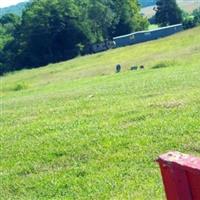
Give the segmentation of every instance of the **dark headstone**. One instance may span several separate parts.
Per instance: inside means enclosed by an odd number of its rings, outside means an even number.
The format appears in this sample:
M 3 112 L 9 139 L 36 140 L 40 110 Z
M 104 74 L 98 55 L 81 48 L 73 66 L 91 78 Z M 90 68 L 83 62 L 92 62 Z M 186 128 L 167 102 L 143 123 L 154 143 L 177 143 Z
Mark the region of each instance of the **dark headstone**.
M 130 70 L 132 70 L 133 71 L 138 69 L 138 67 L 136 66 L 132 66 Z
M 118 64 L 116 66 L 116 73 L 119 73 L 121 70 L 121 66 L 122 65 Z
M 140 69 L 144 69 L 146 68 L 142 65 L 141 64 Z

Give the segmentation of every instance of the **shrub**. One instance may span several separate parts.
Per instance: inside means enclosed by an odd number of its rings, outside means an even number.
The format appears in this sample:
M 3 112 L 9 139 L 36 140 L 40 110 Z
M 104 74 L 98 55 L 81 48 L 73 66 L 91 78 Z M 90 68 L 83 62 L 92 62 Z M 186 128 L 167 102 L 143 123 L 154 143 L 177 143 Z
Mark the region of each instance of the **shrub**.
M 13 91 L 18 91 L 23 90 L 28 88 L 28 85 L 24 82 L 20 82 L 22 83 L 18 83 L 14 86 Z
M 194 18 L 195 17 L 189 17 L 185 19 L 184 18 L 183 25 L 184 29 L 189 29 L 195 27 L 196 25 Z
M 194 21 L 197 27 L 198 24 L 199 26 L 200 24 L 200 6 L 199 8 L 193 11 Z
M 176 65 L 176 61 L 162 61 L 156 64 L 152 67 L 153 69 L 164 68 Z

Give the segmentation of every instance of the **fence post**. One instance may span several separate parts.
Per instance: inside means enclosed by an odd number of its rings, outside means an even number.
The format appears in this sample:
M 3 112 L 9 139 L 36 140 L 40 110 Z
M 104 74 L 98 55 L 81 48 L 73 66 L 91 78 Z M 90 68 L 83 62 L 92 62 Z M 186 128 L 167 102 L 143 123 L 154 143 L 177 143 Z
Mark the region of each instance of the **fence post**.
M 170 152 L 160 156 L 157 160 L 160 166 L 162 176 L 166 194 L 167 200 L 200 200 L 200 158 L 195 157 L 184 154 L 177 152 Z

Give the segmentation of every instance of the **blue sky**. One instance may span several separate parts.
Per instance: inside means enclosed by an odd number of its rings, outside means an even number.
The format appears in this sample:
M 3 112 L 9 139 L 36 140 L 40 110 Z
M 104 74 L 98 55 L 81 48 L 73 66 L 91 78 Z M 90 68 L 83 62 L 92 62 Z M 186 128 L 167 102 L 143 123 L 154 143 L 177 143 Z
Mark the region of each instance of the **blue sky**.
M 27 0 L 0 0 L 0 7 L 8 7 L 6 6 L 14 5 L 21 2 L 25 1 Z

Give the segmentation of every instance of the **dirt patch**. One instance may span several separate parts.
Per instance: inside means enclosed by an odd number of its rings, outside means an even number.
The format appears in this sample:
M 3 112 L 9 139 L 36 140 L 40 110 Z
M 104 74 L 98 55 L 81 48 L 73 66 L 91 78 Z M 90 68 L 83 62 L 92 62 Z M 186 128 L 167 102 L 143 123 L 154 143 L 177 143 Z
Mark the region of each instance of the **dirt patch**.
M 169 108 L 176 108 L 183 107 L 184 106 L 184 102 L 180 101 L 170 101 L 165 103 L 164 102 L 163 107 L 171 109 Z
M 183 101 L 179 100 L 171 100 L 173 101 L 168 101 L 163 103 L 153 104 L 149 105 L 152 107 L 159 107 L 168 109 L 179 108 L 184 106 L 185 104 Z

